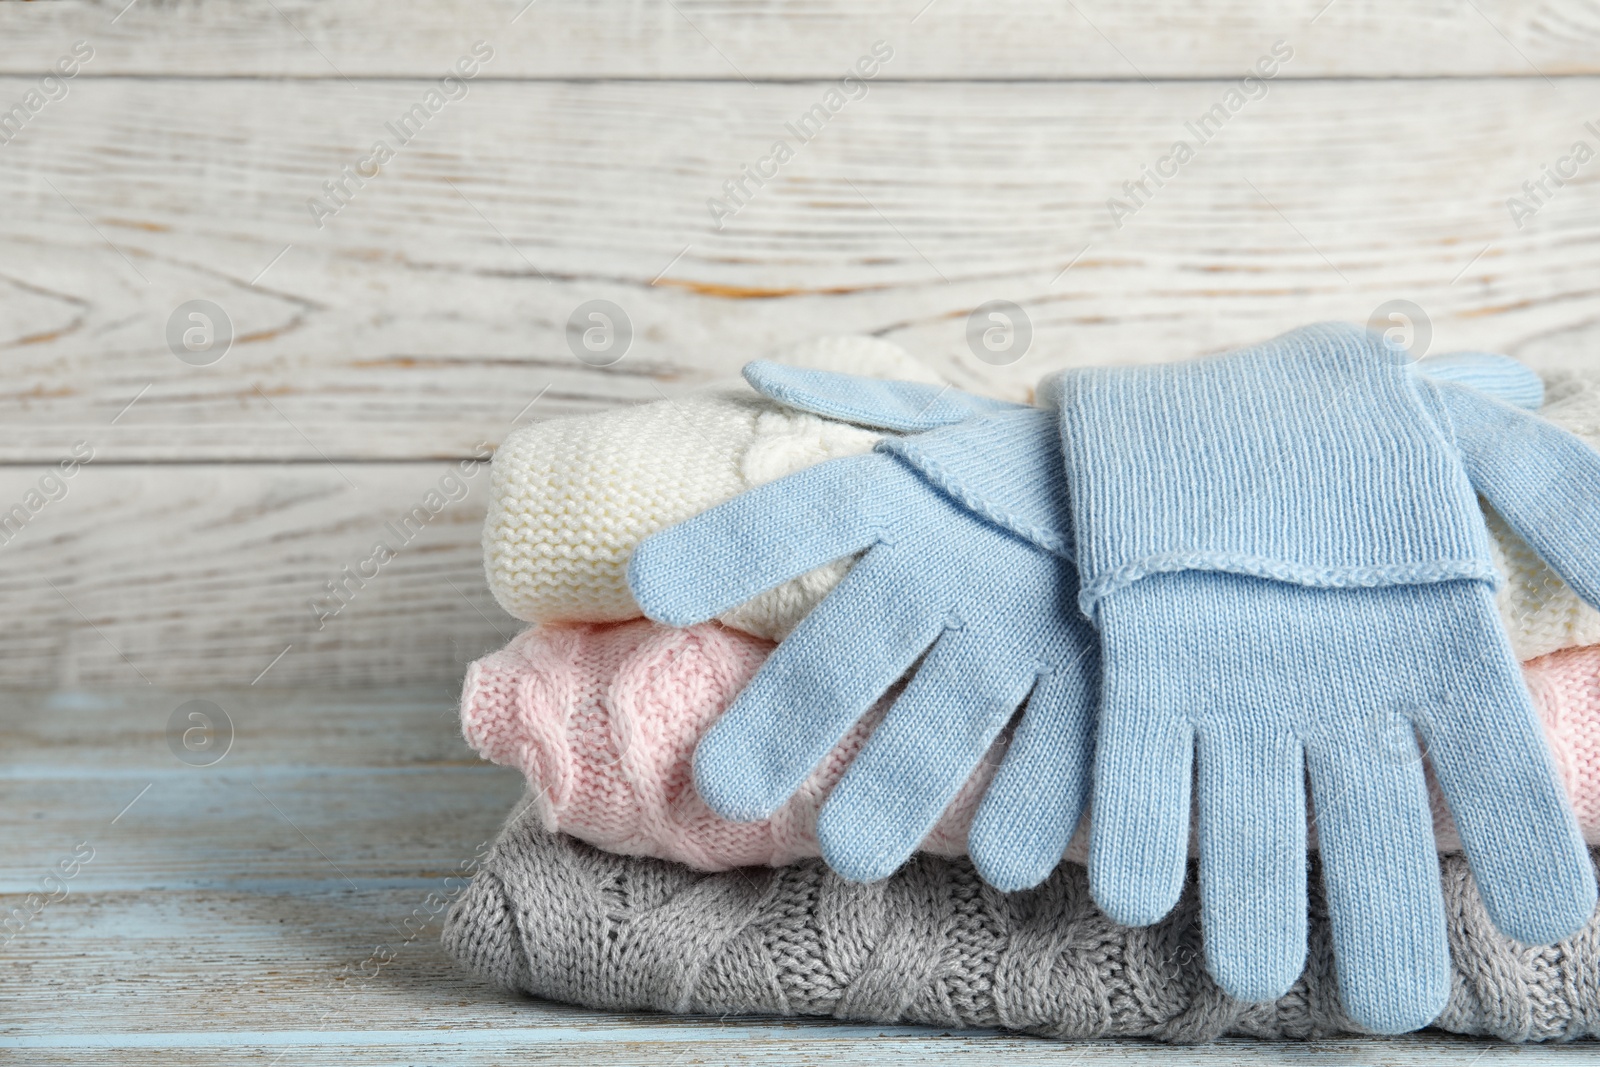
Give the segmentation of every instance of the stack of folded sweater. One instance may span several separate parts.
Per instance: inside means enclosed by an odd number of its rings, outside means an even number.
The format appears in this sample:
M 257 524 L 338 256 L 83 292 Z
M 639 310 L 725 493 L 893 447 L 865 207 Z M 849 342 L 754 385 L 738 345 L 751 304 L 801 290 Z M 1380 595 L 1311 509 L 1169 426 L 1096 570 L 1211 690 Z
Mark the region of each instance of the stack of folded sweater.
M 1227 996 L 1205 966 L 1197 884 L 1191 871 L 1177 907 L 1151 926 L 1116 925 L 1093 902 L 1087 872 L 1087 817 L 1046 882 L 1009 894 L 986 884 L 966 857 L 969 827 L 1017 726 L 1008 724 L 909 862 L 879 882 L 848 882 L 822 864 L 817 825 L 821 807 L 901 690 L 883 695 L 775 814 L 749 823 L 720 818 L 695 790 L 695 746 L 794 628 L 850 571 L 852 560 L 834 561 L 745 601 L 712 621 L 677 628 L 647 619 L 628 587 L 628 561 L 642 540 L 756 487 L 832 459 L 871 452 L 886 432 L 791 408 L 734 381 L 684 398 L 530 427 L 510 437 L 496 454 L 484 552 L 491 590 L 509 613 L 535 625 L 469 668 L 460 709 L 465 738 L 486 759 L 522 770 L 530 787 L 487 861 L 449 915 L 444 944 L 459 961 L 499 986 L 600 1009 L 793 1015 L 958 1027 L 1002 1027 L 1064 1039 L 1136 1035 L 1186 1042 L 1228 1035 L 1305 1038 L 1365 1029 L 1341 1007 L 1327 909 L 1313 858 L 1307 958 L 1298 982 L 1277 1000 L 1246 1001 Z M 1429 778 L 1453 973 L 1449 1002 L 1433 1026 L 1515 1041 L 1600 1035 L 1600 919 L 1556 945 L 1522 946 L 1497 930 L 1485 912 L 1439 787 Z M 1485 504 L 1501 584 L 1497 603 L 1585 842 L 1600 846 L 1600 612 L 1587 605 Z M 787 365 L 939 385 L 941 379 L 896 346 L 864 337 L 809 342 L 779 357 Z M 1539 415 L 1600 446 L 1600 381 L 1565 380 Z

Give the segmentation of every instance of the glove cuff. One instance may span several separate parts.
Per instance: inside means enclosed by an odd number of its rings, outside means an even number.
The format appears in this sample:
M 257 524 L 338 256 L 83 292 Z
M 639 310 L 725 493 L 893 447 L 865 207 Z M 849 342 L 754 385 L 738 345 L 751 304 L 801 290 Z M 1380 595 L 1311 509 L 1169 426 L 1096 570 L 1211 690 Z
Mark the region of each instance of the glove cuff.
M 904 438 L 885 438 L 876 449 L 897 457 L 962 506 L 1016 536 L 1059 557 L 1072 561 L 1074 549 L 1054 413 L 1041 409 L 1027 408 L 970 420 L 959 425 Z
M 1497 580 L 1481 512 L 1449 427 L 1399 350 L 1359 328 L 1333 323 L 1298 330 L 1253 349 L 1181 364 L 1073 370 L 1049 379 L 1047 393 L 1057 401 L 1081 578 L 1080 603 L 1089 615 L 1100 598 L 1149 574 L 1190 570 L 1232 573 L 1319 588 L 1355 588 L 1474 579 L 1494 585 Z

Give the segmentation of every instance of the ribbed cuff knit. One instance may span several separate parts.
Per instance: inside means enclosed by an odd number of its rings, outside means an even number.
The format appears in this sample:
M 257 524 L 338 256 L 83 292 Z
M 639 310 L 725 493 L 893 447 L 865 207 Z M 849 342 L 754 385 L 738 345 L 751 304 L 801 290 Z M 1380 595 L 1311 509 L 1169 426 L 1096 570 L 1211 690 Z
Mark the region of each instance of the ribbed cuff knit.
M 1360 328 L 1332 323 L 1297 330 L 1252 349 L 1186 363 L 1065 371 L 1046 381 L 1043 394 L 1059 408 L 1081 587 L 1080 603 L 1091 618 L 1100 599 L 1151 574 L 1206 569 L 1330 589 L 1470 579 L 1497 581 L 1475 493 L 1430 404 L 1397 351 Z

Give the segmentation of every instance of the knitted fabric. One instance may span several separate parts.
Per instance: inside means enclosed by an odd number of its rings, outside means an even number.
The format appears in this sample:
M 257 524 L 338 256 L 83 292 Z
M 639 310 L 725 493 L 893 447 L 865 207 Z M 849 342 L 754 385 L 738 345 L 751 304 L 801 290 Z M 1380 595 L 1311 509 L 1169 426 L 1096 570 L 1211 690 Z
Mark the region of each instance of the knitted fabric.
M 1066 862 L 1038 889 L 1004 895 L 983 883 L 966 860 L 921 856 L 889 880 L 864 886 L 845 882 L 817 861 L 707 875 L 657 860 L 612 855 L 546 830 L 531 810 L 509 820 L 488 859 L 447 915 L 442 945 L 461 965 L 504 989 L 601 1010 L 804 1016 L 945 1028 L 1003 1028 L 1066 1040 L 1139 1037 L 1192 1044 L 1231 1035 L 1271 1039 L 1314 1039 L 1360 1031 L 1340 1007 L 1325 907 L 1312 888 L 1308 966 L 1288 993 L 1274 1002 L 1242 1003 L 1223 995 L 1204 968 L 1193 877 L 1173 913 L 1142 929 L 1117 926 L 1094 906 L 1083 868 Z M 1566 1040 L 1600 1034 L 1600 915 L 1559 945 L 1527 948 L 1499 935 L 1487 918 L 1462 856 L 1441 862 L 1452 962 L 1449 1002 L 1432 1024 L 1443 1030 L 1519 1042 Z
M 1059 537 L 1049 543 L 1024 532 L 1062 512 L 1060 461 L 1052 412 L 1019 407 L 918 435 L 916 453 L 940 457 L 937 473 L 914 467 L 905 455 L 877 454 L 836 459 L 751 491 L 643 541 L 629 563 L 629 584 L 648 617 L 677 627 L 699 623 L 825 561 L 863 553 L 846 579 L 787 637 L 698 745 L 694 758 L 696 787 L 713 811 L 741 822 L 769 817 L 783 805 L 869 708 L 919 661 L 915 674 L 827 801 L 817 821 L 824 856 L 834 871 L 863 882 L 885 877 L 911 856 L 1015 712 L 1033 696 L 1014 744 L 974 822 L 973 861 L 1003 889 L 1037 884 L 1058 862 L 1088 795 L 1098 664 L 1095 634 L 1071 606 L 1077 578 Z M 979 510 L 966 506 L 972 495 L 997 505 Z M 992 490 L 1012 485 L 1032 487 L 1017 495 Z
M 1135 367 L 1089 368 L 1060 372 L 1040 392 L 1059 406 L 1080 576 L 1080 605 L 1092 619 L 1102 599 L 1152 574 L 1198 571 L 1222 572 L 1319 588 L 1360 588 L 1472 579 L 1494 583 L 1495 572 L 1475 493 L 1460 460 L 1435 425 L 1440 417 L 1396 353 L 1364 330 L 1332 322 L 1296 330 L 1251 349 L 1203 360 Z
M 511 434 L 497 452 L 491 473 L 492 493 L 483 536 L 488 584 L 503 608 L 523 621 L 617 621 L 642 616 L 627 587 L 624 570 L 633 546 L 645 536 L 743 491 L 823 460 L 870 450 L 881 436 L 834 420 L 796 413 L 754 394 L 744 383 L 731 381 L 684 398 L 536 424 Z M 1496 568 L 1504 578 L 1497 603 L 1518 658 L 1525 661 L 1567 647 L 1600 643 L 1600 613 L 1582 602 L 1492 510 L 1486 508 Z M 807 342 L 778 356 L 784 364 L 943 384 L 936 375 L 895 345 L 867 337 L 836 337 Z M 721 617 L 729 625 L 775 640 L 784 636 L 848 571 L 848 561 L 839 561 L 761 595 Z M 1600 377 L 1566 381 L 1540 415 L 1600 448 Z
M 1600 612 L 1582 601 L 1523 539 L 1519 538 L 1492 508 L 1484 506 L 1497 568 L 1505 579 L 1498 594 L 1498 607 L 1518 658 L 1526 661 L 1565 648 L 1600 643 Z M 1564 383 L 1567 387 L 1539 412 L 1543 418 L 1600 450 L 1600 377 L 1589 377 Z
M 1600 645 L 1560 651 L 1525 664 L 1524 673 L 1535 699 L 1556 764 L 1586 838 L 1592 844 L 1600 844 Z
M 491 495 L 483 538 L 488 585 L 501 605 L 512 616 L 529 622 L 622 620 L 643 615 L 628 589 L 625 568 L 634 547 L 644 538 L 751 488 L 828 459 L 871 451 L 881 435 L 836 421 L 790 411 L 735 381 L 677 398 L 582 417 L 537 423 L 510 434 L 497 451 L 491 470 Z M 834 337 L 801 344 L 777 357 L 795 365 L 938 383 L 939 379 L 894 344 L 864 337 Z M 765 593 L 723 616 L 726 623 L 762 636 L 780 638 L 844 576 L 850 563 L 843 559 Z
M 820 855 L 815 826 L 820 806 L 886 710 L 889 700 L 879 701 L 788 803 L 769 819 L 740 824 L 716 817 L 694 791 L 690 764 L 695 745 L 774 648 L 771 643 L 712 623 L 679 630 L 638 619 L 627 623 L 532 628 L 469 667 L 460 707 L 464 736 L 485 759 L 520 770 L 527 778 L 533 814 L 545 829 L 566 833 L 610 852 L 663 858 L 708 871 L 755 865 L 783 865 Z M 1588 843 L 1600 845 L 1600 646 L 1563 651 L 1523 665 L 1555 761 Z M 1005 751 L 1008 734 L 996 743 L 921 846 L 924 852 L 947 857 L 964 854 L 973 814 Z M 1435 782 L 1429 781 L 1436 845 L 1441 852 L 1459 851 L 1460 843 Z M 1087 858 L 1087 819 L 1065 853 L 1080 864 Z
M 714 623 L 676 630 L 644 619 L 621 623 L 556 626 L 526 630 L 501 651 L 474 662 L 468 669 L 460 709 L 466 740 L 487 760 L 519 768 L 527 776 L 533 815 L 548 829 L 574 832 L 611 853 L 664 856 L 704 869 L 783 864 L 820 854 L 814 826 L 823 801 L 884 714 L 898 689 L 879 701 L 773 819 L 741 824 L 717 817 L 694 790 L 692 770 L 693 748 L 776 647 L 770 642 Z M 973 783 L 957 803 L 966 816 L 958 839 L 946 840 L 936 831 L 929 846 L 959 855 L 983 783 Z
M 1092 632 L 1071 608 L 1072 568 L 1060 555 L 1016 536 L 1003 518 L 975 515 L 895 457 L 871 455 L 840 458 L 747 493 L 642 542 L 630 562 L 629 581 L 642 607 L 654 617 L 680 626 L 701 622 L 823 562 L 866 552 L 847 578 L 762 665 L 694 750 L 696 789 L 711 810 L 739 822 L 768 818 L 782 807 L 914 663 L 922 665 L 828 798 L 816 821 L 817 840 L 833 868 L 862 882 L 891 874 L 934 828 L 1018 708 L 1037 690 L 1039 715 L 1056 714 L 1065 728 L 1045 728 L 1033 750 L 1045 760 L 1029 763 L 1026 725 L 999 775 L 1002 786 L 1010 769 L 1030 806 L 1024 813 L 990 804 L 975 816 L 974 856 L 1002 863 L 1015 853 L 1012 840 L 996 834 L 997 847 L 984 853 L 985 811 L 1027 837 L 1019 847 L 1042 843 L 1034 884 L 1056 865 L 1076 826 L 1087 786 L 1095 670 Z M 1051 413 L 1021 406 L 969 427 L 953 425 L 918 438 L 930 450 L 943 440 L 955 454 L 947 472 L 983 486 L 1008 474 L 1048 490 L 1061 482 Z M 924 746 L 921 731 L 929 721 L 948 727 L 938 748 Z M 1045 788 L 1074 794 L 1071 803 L 1041 797 Z
M 1539 409 L 1546 401 L 1547 385 L 1538 375 L 1524 365 L 1508 356 L 1479 352 L 1457 352 L 1433 357 L 1409 364 L 1411 370 L 1431 379 L 1453 381 L 1488 394 L 1505 403 L 1530 411 Z
M 1344 1008 L 1366 1027 L 1395 1034 L 1427 1024 L 1449 997 L 1447 938 L 1418 732 L 1455 820 L 1489 913 L 1501 931 L 1533 944 L 1575 932 L 1596 907 L 1594 874 L 1492 600 L 1498 581 L 1475 486 L 1592 602 L 1600 603 L 1600 565 L 1585 497 L 1600 481 L 1600 455 L 1547 423 L 1457 382 L 1433 382 L 1411 373 L 1403 353 L 1362 329 L 1330 323 L 1293 331 L 1253 348 L 1191 363 L 1063 371 L 1043 391 L 1058 407 L 1080 580 L 1079 603 L 1102 635 L 1103 694 L 1096 743 L 1089 878 L 1097 901 L 1113 919 L 1139 926 L 1162 917 L 1181 896 L 1193 802 L 1200 833 L 1200 889 L 1207 961 L 1224 990 L 1257 1001 L 1285 992 L 1304 966 L 1306 897 L 1303 860 L 1308 799 L 1314 804 Z

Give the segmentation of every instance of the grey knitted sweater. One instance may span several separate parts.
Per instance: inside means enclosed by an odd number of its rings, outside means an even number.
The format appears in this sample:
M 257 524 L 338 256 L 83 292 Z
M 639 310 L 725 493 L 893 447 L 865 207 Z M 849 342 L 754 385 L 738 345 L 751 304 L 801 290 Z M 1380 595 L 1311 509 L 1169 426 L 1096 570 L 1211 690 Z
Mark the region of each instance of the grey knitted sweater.
M 460 963 L 503 988 L 599 1009 L 711 1014 L 774 1014 L 959 1028 L 1005 1028 L 1064 1039 L 1144 1037 L 1193 1043 L 1230 1035 L 1296 1039 L 1360 1032 L 1338 1005 L 1327 921 L 1314 870 L 1309 964 L 1296 986 L 1276 1002 L 1245 1004 L 1224 996 L 1204 970 L 1193 875 L 1177 910 L 1153 927 L 1115 926 L 1093 904 L 1082 867 L 1065 862 L 1043 886 L 1007 895 L 983 884 L 967 861 L 919 855 L 892 878 L 870 885 L 846 884 L 819 862 L 708 874 L 654 859 L 612 855 L 543 829 L 526 809 L 506 826 L 487 860 L 449 912 L 443 945 Z M 1564 1040 L 1600 1034 L 1600 917 L 1557 946 L 1526 948 L 1507 939 L 1492 928 L 1461 855 L 1440 856 L 1454 969 L 1453 995 L 1435 1027 L 1520 1041 Z

